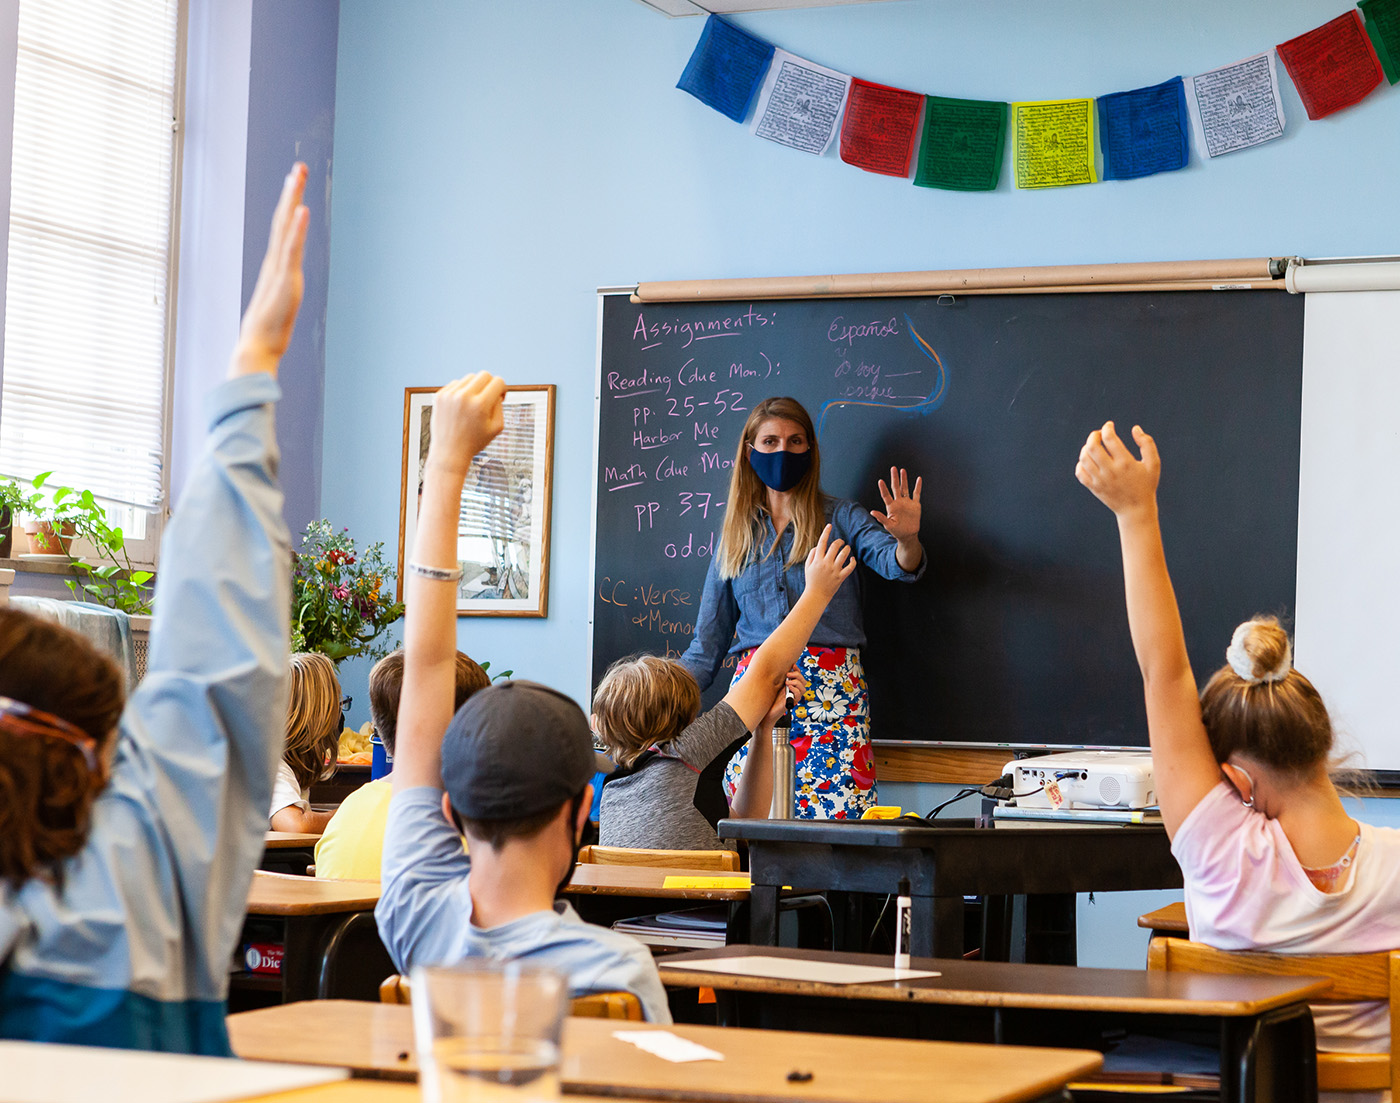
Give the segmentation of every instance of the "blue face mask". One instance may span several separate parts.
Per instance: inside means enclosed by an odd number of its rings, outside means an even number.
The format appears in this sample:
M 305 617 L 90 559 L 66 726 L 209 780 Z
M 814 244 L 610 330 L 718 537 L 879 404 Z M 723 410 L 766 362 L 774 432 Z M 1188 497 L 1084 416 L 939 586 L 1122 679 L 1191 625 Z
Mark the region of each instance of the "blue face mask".
M 811 467 L 811 452 L 778 451 L 765 453 L 751 447 L 748 456 L 751 467 L 762 482 L 771 489 L 780 492 L 791 490 L 802 480 Z

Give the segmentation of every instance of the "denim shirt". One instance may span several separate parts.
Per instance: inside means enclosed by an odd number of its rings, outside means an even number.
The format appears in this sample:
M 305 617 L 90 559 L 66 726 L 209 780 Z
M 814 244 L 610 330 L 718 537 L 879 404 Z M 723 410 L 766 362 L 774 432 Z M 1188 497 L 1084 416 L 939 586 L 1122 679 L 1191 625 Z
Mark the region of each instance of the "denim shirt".
M 805 591 L 805 568 L 803 563 L 784 569 L 793 544 L 794 528 L 790 523 L 772 554 L 756 558 L 734 579 L 721 578 L 717 558 L 711 560 L 697 616 L 694 639 L 679 660 L 693 673 L 703 692 L 712 683 L 726 654 L 738 655 L 761 644 L 778 626 Z M 834 536 L 850 544 L 859 562 L 883 577 L 911 583 L 923 575 L 927 561 L 926 553 L 916 572 L 905 571 L 896 560 L 897 542 L 861 505 L 846 499 L 824 498 L 824 508 Z M 809 641 L 812 646 L 860 648 L 867 642 L 863 628 L 859 572 L 850 574 L 826 608 Z M 762 549 L 772 548 L 776 534 L 770 514 L 761 512 L 763 530 Z

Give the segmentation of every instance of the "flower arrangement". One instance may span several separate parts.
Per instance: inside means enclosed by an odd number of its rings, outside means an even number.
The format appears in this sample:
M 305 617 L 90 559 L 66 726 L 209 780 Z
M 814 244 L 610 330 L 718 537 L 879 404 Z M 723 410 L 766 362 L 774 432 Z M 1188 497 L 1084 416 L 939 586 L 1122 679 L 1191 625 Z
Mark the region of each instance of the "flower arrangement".
M 293 563 L 292 651 L 320 651 L 336 662 L 361 654 L 378 660 L 393 649 L 389 641 L 374 644 L 404 613 L 404 605 L 392 600 L 394 573 L 383 561 L 383 542 L 372 544 L 360 555 L 347 529 L 336 530 L 324 519 L 308 525 Z

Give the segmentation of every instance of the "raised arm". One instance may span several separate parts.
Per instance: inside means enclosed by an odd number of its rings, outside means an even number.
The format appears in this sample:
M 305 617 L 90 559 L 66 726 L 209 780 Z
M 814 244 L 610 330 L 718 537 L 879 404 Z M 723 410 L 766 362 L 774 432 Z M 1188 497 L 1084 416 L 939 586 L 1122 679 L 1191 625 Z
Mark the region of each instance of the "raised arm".
M 767 818 L 771 807 L 773 766 L 772 745 L 773 728 L 777 718 L 786 711 L 788 695 L 800 701 L 806 688 L 806 680 L 795 668 L 787 674 L 784 685 L 780 686 L 769 708 L 755 730 L 749 744 L 749 752 L 736 784 L 733 798 L 730 803 L 730 815 L 735 818 Z
M 466 376 L 441 388 L 433 399 L 429 453 L 425 467 L 415 543 L 404 576 L 405 603 L 404 670 L 397 726 L 395 767 L 392 775 L 395 791 L 418 787 L 441 787 L 440 755 L 442 739 L 453 713 L 456 646 L 457 538 L 462 490 L 471 459 L 495 438 L 503 426 L 504 381 L 484 371 Z
M 1178 609 L 1164 555 L 1157 510 L 1156 491 L 1160 473 L 1160 460 L 1154 440 L 1137 425 L 1132 429 L 1142 457 L 1135 458 L 1110 421 L 1090 435 L 1080 453 L 1075 475 L 1117 518 L 1123 558 L 1127 609 L 1132 641 L 1143 676 L 1155 785 L 1166 829 L 1171 836 L 1194 807 L 1222 779 L 1202 721 L 1197 687 L 1190 665 Z
M 855 560 L 849 547 L 841 539 L 832 539 L 829 524 L 808 556 L 805 567 L 806 586 L 802 595 L 781 623 L 754 653 L 744 677 L 734 684 L 723 699 L 738 715 L 751 731 L 765 715 L 786 675 L 802 651 L 827 605 L 845 579 L 855 568 Z
M 923 562 L 924 553 L 919 537 L 921 518 L 921 477 L 916 478 L 911 495 L 906 469 L 891 467 L 889 485 L 883 480 L 878 480 L 878 487 L 886 511 L 872 511 L 872 515 L 897 542 L 896 561 L 905 572 L 915 572 Z

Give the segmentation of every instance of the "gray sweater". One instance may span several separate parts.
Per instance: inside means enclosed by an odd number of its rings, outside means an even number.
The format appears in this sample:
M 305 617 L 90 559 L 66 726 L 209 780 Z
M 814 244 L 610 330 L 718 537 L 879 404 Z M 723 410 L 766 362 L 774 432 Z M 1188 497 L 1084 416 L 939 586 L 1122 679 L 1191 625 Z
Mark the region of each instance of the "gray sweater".
M 694 850 L 718 849 L 721 845 L 715 826 L 699 809 L 723 803 L 723 794 L 708 791 L 720 786 L 724 761 L 715 761 L 749 736 L 745 725 L 729 705 L 723 702 L 699 717 L 676 738 L 656 747 L 657 754 L 636 771 L 609 781 L 604 785 L 600 813 L 600 845 L 610 846 Z M 696 792 L 702 782 L 707 792 Z

